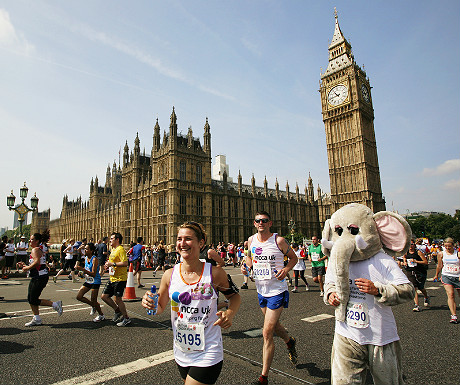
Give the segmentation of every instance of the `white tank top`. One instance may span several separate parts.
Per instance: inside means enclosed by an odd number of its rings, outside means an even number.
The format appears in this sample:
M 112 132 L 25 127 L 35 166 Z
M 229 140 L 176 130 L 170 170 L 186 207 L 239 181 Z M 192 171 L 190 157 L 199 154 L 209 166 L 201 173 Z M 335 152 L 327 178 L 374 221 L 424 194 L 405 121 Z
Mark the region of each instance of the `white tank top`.
M 443 252 L 443 262 L 442 275 L 450 276 L 455 277 L 460 277 L 460 261 L 458 258 L 458 251 L 454 249 L 454 253 L 451 255 L 447 254 L 445 250 Z
M 273 233 L 271 237 L 267 241 L 263 242 L 259 241 L 258 234 L 255 234 L 252 239 L 251 246 L 251 255 L 253 263 L 253 272 L 257 290 L 259 294 L 265 297 L 271 297 L 287 291 L 288 287 L 285 278 L 281 281 L 275 278 L 276 273 L 275 270 L 279 272 L 284 266 L 284 255 L 276 243 L 277 233 Z
M 212 265 L 204 262 L 201 276 L 198 282 L 188 285 L 183 279 L 181 273 L 182 263 L 174 265 L 169 288 L 169 296 L 171 300 L 171 320 L 173 331 L 175 361 L 181 366 L 186 367 L 191 366 L 206 367 L 214 365 L 223 360 L 223 346 L 220 326 L 212 326 L 217 320 L 217 304 L 218 296 L 212 282 Z M 172 299 L 181 293 L 179 303 Z
M 301 271 L 306 269 L 305 261 L 302 257 L 301 259 L 301 251 L 299 248 L 296 252 L 294 249 L 294 251 L 298 259 L 298 261 L 294 267 L 293 266 L 293 270 L 296 270 Z

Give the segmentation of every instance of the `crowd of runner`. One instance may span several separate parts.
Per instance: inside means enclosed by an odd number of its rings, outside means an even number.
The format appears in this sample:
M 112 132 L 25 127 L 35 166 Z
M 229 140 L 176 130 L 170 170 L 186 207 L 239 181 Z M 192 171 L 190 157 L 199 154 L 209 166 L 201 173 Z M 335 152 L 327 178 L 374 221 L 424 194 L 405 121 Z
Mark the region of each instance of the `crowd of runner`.
M 91 306 L 94 323 L 107 320 L 98 300 L 103 275 L 109 275 L 100 297 L 113 311 L 112 321 L 121 327 L 131 324 L 122 295 L 126 287 L 128 266 L 132 264 L 138 287 L 145 287 L 141 282 L 142 271 L 153 271 L 154 277 L 160 268 L 163 272 L 157 303 L 152 298 L 154 293 L 146 292 L 142 301 L 143 306 L 159 314 L 165 310 L 171 300 L 171 318 L 174 335 L 174 350 L 179 372 L 185 382 L 210 384 L 216 381 L 222 368 L 223 354 L 221 329 L 230 327 L 241 302 L 239 291 L 223 267 L 235 267 L 235 273 L 242 273 L 244 282 L 240 289 L 248 289 L 250 282 L 254 282 L 258 295 L 258 302 L 264 316 L 263 331 L 263 368 L 255 384 L 267 384 L 275 347 L 273 340 L 275 335 L 284 340 L 289 358 L 293 364 L 297 363 L 296 341 L 280 323 L 281 312 L 289 305 L 289 285 L 293 287 L 291 293 L 299 293 L 302 280 L 304 289 L 309 292 L 309 284 L 305 275 L 306 261 L 310 262 L 312 280 L 320 286 L 320 296 L 324 295 L 323 284 L 327 269 L 328 257 L 323 254 L 319 238 L 314 236 L 309 244 L 290 243 L 270 229 L 272 223 L 269 213 L 262 211 L 255 216 L 254 225 L 257 232 L 246 241 L 235 243 L 220 242 L 216 245 L 206 245 L 206 231 L 200 223 L 187 222 L 179 227 L 176 245 L 166 245 L 161 241 L 146 246 L 141 236 L 125 251 L 122 234 L 115 232 L 95 243 L 91 240 L 62 240 L 59 260 L 55 260 L 48 251 L 49 232 L 32 234 L 28 242 L 23 236 L 18 244 L 4 237 L 0 245 L 0 262 L 2 269 L 2 279 L 7 279 L 12 272 L 15 257 L 18 271 L 27 273 L 30 278 L 27 298 L 34 316 L 25 326 L 37 326 L 42 324 L 38 307 L 45 306 L 52 307 L 60 316 L 63 312 L 62 302 L 39 298 L 53 270 L 54 284 L 60 275 L 69 274 L 63 278 L 83 283 L 75 299 Z M 460 296 L 460 262 L 457 243 L 451 238 L 429 244 L 425 239 L 412 239 L 408 253 L 396 260 L 416 290 L 413 312 L 421 311 L 418 292 L 422 293 L 424 307 L 430 307 L 430 298 L 425 288 L 429 263 L 437 264 L 433 281 L 441 281 L 446 291 L 451 323 L 459 323 L 456 312 L 455 289 Z M 227 298 L 223 306 L 218 304 L 219 291 Z M 193 309 L 211 309 L 199 316 Z M 90 292 L 89 299 L 84 295 Z

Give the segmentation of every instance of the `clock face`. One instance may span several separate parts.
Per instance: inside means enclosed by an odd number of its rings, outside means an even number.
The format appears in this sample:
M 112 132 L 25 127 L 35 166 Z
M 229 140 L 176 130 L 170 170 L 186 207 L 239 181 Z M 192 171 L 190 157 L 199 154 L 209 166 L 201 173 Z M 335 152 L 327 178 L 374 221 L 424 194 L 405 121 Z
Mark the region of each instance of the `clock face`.
M 333 106 L 337 106 L 344 102 L 345 100 L 348 96 L 348 90 L 346 86 L 342 85 L 337 85 L 330 90 L 328 94 L 328 103 L 332 105 Z
M 368 103 L 370 102 L 370 96 L 368 88 L 364 85 L 362 85 L 361 88 L 362 95 L 364 100 Z

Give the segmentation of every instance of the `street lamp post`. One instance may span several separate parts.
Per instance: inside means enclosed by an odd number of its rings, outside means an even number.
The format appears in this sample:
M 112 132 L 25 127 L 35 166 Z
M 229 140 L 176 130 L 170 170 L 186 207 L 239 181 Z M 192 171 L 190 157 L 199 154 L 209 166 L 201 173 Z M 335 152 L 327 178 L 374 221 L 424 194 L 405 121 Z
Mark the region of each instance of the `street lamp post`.
M 22 229 L 23 223 L 25 219 L 25 215 L 29 212 L 34 211 L 38 208 L 38 203 L 39 199 L 37 197 L 35 192 L 34 196 L 30 199 L 31 203 L 30 202 L 31 207 L 30 208 L 25 204 L 25 200 L 27 197 L 28 189 L 24 181 L 24 186 L 20 188 L 20 197 L 23 201 L 21 203 L 15 206 L 14 205 L 16 198 L 13 193 L 13 190 L 11 190 L 11 194 L 7 197 L 7 205 L 10 210 L 14 211 L 18 214 L 18 218 L 20 231 L 19 237 L 22 235 Z
M 291 243 L 294 243 L 294 237 L 295 225 L 295 221 L 291 218 L 288 224 L 289 230 L 290 228 L 291 239 Z

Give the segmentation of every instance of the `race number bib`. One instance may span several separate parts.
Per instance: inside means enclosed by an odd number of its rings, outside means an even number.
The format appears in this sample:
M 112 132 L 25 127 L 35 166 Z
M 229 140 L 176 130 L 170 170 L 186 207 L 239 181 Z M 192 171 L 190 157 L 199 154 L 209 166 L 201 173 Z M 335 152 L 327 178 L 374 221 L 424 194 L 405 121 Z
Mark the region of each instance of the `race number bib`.
M 311 260 L 315 262 L 319 261 L 320 257 L 320 254 L 316 253 L 317 252 L 312 252 L 311 256 Z
M 448 263 L 450 264 L 445 264 L 445 272 L 447 273 L 454 274 L 456 275 L 460 273 L 460 266 L 456 264 L 452 264 Z
M 94 277 L 91 276 L 87 274 L 85 274 L 86 278 L 86 282 L 90 284 L 93 284 L 94 282 Z
M 112 266 L 110 266 L 108 270 L 109 275 L 111 276 L 115 275 L 115 268 Z
M 347 306 L 346 319 L 347 325 L 352 327 L 359 328 L 368 328 L 369 324 L 368 308 L 366 303 L 358 303 L 348 302 Z
M 186 353 L 196 351 L 203 351 L 205 346 L 204 325 L 200 324 L 193 323 L 189 324 L 178 321 L 176 324 L 175 337 L 174 336 L 175 345 L 182 351 Z
M 407 266 L 413 268 L 411 267 L 416 267 L 417 265 L 417 263 L 412 259 L 408 259 L 407 262 Z
M 271 267 L 269 263 L 262 263 L 258 262 L 258 263 L 253 264 L 253 278 L 259 280 L 269 280 L 272 278 L 272 274 Z

